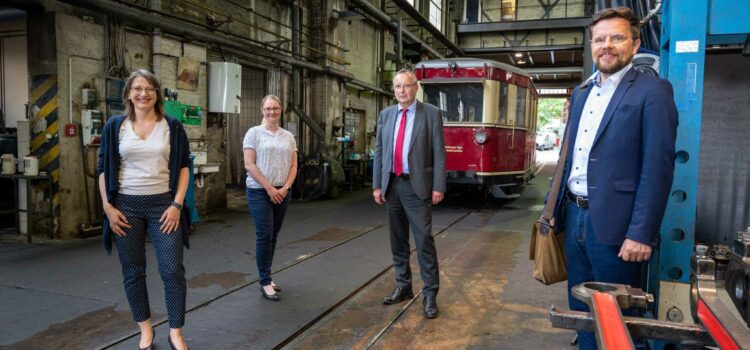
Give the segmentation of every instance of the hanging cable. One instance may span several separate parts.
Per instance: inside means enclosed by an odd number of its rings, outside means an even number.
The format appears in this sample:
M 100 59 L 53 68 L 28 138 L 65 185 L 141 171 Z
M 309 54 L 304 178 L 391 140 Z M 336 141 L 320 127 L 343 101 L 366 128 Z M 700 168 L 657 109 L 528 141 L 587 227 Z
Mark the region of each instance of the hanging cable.
M 125 59 L 126 54 L 125 49 L 126 44 L 125 37 L 125 29 L 122 20 L 123 19 L 115 18 L 110 21 L 110 55 L 111 61 L 110 66 L 107 71 L 107 75 L 123 78 L 129 75 L 129 72 L 126 66 Z
M 643 26 L 647 23 L 655 16 L 661 11 L 662 3 L 662 1 L 658 0 L 656 6 L 640 21 L 640 25 Z

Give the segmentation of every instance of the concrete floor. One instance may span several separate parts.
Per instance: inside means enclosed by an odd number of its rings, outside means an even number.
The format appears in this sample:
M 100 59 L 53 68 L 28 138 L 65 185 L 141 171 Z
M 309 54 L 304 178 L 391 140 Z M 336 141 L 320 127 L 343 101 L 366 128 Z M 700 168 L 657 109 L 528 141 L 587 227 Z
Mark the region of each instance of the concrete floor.
M 274 281 L 283 288 L 282 301 L 275 303 L 264 300 L 259 293 L 254 258 L 254 229 L 241 192 L 229 199 L 236 208 L 205 218 L 191 236 L 192 248 L 185 253 L 188 284 L 188 315 L 184 331 L 192 349 L 266 349 L 270 348 L 325 349 L 373 348 L 378 349 L 567 349 L 573 333 L 550 328 L 547 313 L 552 303 L 565 309 L 565 285 L 544 286 L 531 278 L 531 264 L 527 258 L 529 227 L 538 216 L 554 162 L 555 151 L 539 152 L 539 158 L 546 164 L 517 200 L 502 204 L 491 203 L 479 204 L 471 198 L 452 198 L 435 208 L 433 222 L 441 268 L 440 318 L 426 321 L 421 314 L 421 295 L 410 302 L 385 307 L 380 301 L 394 286 L 384 208 L 373 204 L 369 190 L 347 193 L 339 199 L 293 203 L 282 231 L 274 264 Z M 134 349 L 137 345 L 137 327 L 132 321 L 122 287 L 117 256 L 106 256 L 99 237 L 75 241 L 53 241 L 30 245 L 5 241 L 0 247 L 0 349 Z M 164 298 L 153 254 L 149 249 L 147 270 L 153 321 L 158 323 L 156 345 L 167 349 Z M 414 260 L 415 291 L 422 287 Z

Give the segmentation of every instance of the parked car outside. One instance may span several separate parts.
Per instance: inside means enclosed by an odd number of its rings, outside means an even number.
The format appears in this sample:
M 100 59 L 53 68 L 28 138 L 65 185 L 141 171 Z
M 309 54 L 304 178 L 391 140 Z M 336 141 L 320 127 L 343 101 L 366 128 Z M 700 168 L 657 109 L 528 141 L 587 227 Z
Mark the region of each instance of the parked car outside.
M 536 141 L 536 149 L 541 150 L 554 149 L 556 141 L 556 136 L 554 133 L 546 132 L 537 132 Z

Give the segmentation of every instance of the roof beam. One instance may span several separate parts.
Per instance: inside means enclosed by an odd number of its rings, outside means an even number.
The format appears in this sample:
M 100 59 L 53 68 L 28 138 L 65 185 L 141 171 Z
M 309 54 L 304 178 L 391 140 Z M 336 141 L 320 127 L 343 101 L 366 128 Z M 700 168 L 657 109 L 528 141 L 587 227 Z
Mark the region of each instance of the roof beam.
M 522 46 L 500 47 L 467 48 L 463 49 L 466 54 L 497 54 L 504 53 L 527 52 L 559 51 L 583 50 L 585 48 L 580 44 L 572 44 L 570 45 L 553 45 L 531 46 Z
M 524 69 L 527 73 L 532 74 L 541 74 L 545 75 L 554 74 L 583 74 L 583 67 L 551 67 L 549 68 L 528 68 Z
M 474 33 L 479 33 L 503 31 L 528 30 L 551 29 L 578 28 L 584 29 L 591 21 L 590 17 L 576 17 L 574 18 L 563 18 L 555 19 L 533 20 L 513 21 L 499 22 L 471 23 L 459 24 L 457 30 L 457 34 Z
M 366 0 L 350 0 L 354 5 L 361 6 L 368 13 L 376 18 L 383 24 L 394 30 L 398 30 L 395 20 L 375 6 Z M 436 57 L 442 59 L 443 55 L 439 54 L 436 50 L 424 42 L 416 35 L 404 28 L 402 28 L 402 33 L 404 38 L 403 43 L 419 43 L 423 48 L 431 53 Z M 406 38 L 412 41 L 411 42 L 407 42 Z
M 405 0 L 391 0 L 397 5 L 421 26 L 429 32 L 440 42 L 454 53 L 454 55 L 461 56 L 465 55 L 461 48 L 460 48 L 450 40 L 426 18 L 416 9 L 409 3 Z

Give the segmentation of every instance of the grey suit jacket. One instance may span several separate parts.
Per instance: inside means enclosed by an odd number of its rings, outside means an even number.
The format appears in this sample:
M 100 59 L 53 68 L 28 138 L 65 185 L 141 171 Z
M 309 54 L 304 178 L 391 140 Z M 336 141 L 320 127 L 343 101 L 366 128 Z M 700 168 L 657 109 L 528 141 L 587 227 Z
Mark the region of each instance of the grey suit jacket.
M 408 156 L 410 183 L 417 196 L 424 200 L 432 198 L 432 191 L 446 192 L 445 153 L 443 127 L 441 113 L 437 107 L 417 101 L 415 117 Z M 398 115 L 399 105 L 394 105 L 383 110 L 378 117 L 375 155 L 373 167 L 373 189 L 381 189 L 384 196 L 387 191 L 390 177 L 393 167 L 394 137 L 395 125 Z

